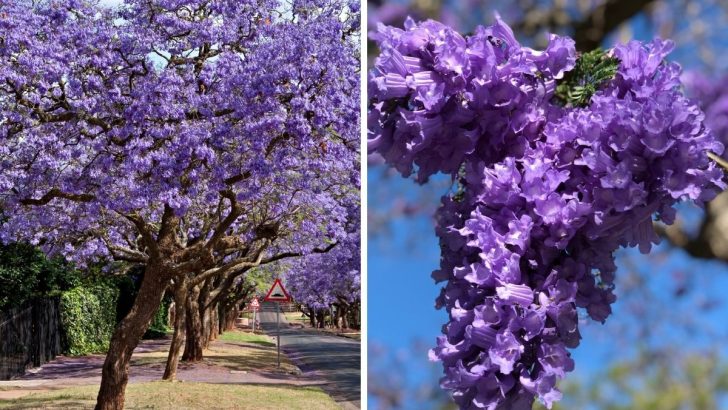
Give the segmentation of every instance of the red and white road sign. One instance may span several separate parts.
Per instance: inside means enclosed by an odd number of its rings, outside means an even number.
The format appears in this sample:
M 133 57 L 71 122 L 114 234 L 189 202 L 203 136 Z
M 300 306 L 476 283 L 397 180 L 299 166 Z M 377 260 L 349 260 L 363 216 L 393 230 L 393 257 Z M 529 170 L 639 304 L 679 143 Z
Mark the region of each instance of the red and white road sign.
M 254 310 L 258 310 L 260 308 L 260 304 L 258 298 L 256 297 L 251 301 L 250 306 L 250 308 Z
M 285 289 L 280 279 L 276 279 L 273 285 L 265 297 L 263 301 L 276 302 L 287 302 L 291 300 L 290 296 Z

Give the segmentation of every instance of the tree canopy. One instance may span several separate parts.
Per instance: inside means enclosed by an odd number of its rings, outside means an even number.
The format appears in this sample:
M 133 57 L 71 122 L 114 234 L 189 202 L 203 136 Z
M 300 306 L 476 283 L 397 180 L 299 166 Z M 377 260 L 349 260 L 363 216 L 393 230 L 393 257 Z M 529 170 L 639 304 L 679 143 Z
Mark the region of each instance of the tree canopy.
M 312 247 L 342 235 L 346 203 L 355 197 L 358 168 L 358 59 L 356 6 L 332 2 L 294 2 L 290 7 L 276 1 L 224 2 L 128 1 L 116 12 L 85 1 L 16 2 L 1 5 L 3 34 L 0 43 L 0 190 L 7 218 L 0 231 L 2 242 L 25 239 L 80 262 L 101 256 L 141 263 L 161 253 L 174 254 L 174 269 L 189 269 L 196 264 L 227 255 L 229 249 L 244 250 L 252 241 L 273 242 L 275 237 L 290 237 L 294 248 Z M 157 241 L 171 229 L 175 237 L 163 245 Z

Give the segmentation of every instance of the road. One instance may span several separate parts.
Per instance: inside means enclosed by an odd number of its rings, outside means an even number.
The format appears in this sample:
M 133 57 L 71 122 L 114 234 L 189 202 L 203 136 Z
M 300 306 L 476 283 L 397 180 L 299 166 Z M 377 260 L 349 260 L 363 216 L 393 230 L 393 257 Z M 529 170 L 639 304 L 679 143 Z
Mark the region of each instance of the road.
M 312 329 L 293 328 L 289 327 L 283 314 L 280 315 L 281 333 L 280 341 L 282 351 L 307 375 L 320 378 L 327 382 L 321 387 L 338 403 L 345 409 L 361 408 L 360 395 L 360 373 L 361 349 L 359 341 L 332 335 L 327 335 Z M 271 336 L 275 338 L 276 332 L 276 312 L 274 303 L 262 303 L 260 317 L 261 328 Z

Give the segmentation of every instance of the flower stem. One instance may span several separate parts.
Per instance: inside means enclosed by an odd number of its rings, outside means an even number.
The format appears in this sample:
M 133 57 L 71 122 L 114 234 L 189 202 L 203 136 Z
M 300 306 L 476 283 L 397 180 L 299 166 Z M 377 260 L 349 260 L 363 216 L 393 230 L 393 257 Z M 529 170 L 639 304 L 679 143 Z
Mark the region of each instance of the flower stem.
M 719 165 L 725 169 L 728 170 L 728 162 L 712 152 L 708 152 L 707 154 L 709 158 L 716 162 Z

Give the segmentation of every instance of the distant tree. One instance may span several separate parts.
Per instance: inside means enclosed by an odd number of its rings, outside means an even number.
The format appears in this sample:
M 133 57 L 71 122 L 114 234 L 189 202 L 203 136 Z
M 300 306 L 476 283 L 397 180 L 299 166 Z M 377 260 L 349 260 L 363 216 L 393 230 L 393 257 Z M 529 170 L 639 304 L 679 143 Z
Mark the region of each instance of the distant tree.
M 361 299 L 360 232 L 358 221 L 350 224 L 346 239 L 341 240 L 336 248 L 327 253 L 308 255 L 289 264 L 284 273 L 287 286 L 294 300 L 302 306 L 305 314 L 309 316 L 313 326 L 318 327 L 323 325 L 316 312 L 320 312 L 320 318 L 326 310 L 334 310 L 335 314 L 333 318 L 334 326 L 343 328 L 358 327 L 358 321 L 352 324 L 350 319 L 359 311 Z
M 81 273 L 75 269 L 73 265 L 58 257 L 48 258 L 37 247 L 23 243 L 14 243 L 7 245 L 0 245 L 0 311 L 20 306 L 24 303 L 38 297 L 43 297 L 53 295 L 76 286 L 81 281 Z

